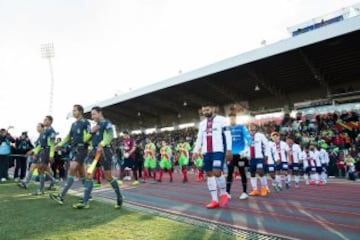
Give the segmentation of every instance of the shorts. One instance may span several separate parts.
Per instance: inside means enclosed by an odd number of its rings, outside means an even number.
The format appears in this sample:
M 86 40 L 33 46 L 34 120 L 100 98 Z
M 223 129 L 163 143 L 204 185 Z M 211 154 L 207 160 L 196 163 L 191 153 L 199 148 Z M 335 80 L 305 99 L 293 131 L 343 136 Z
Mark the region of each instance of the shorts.
M 125 158 L 121 167 L 122 169 L 129 168 L 133 169 L 135 166 L 135 160 L 131 158 Z
M 87 147 L 83 147 L 83 146 L 81 147 L 74 147 L 73 150 L 74 148 L 73 152 L 73 156 L 72 161 L 75 161 L 80 164 L 84 164 L 86 158 L 88 153 L 88 151 Z
M 299 171 L 300 169 L 299 163 L 293 163 L 289 165 L 289 169 L 295 171 Z
M 268 173 L 274 173 L 276 169 L 276 166 L 273 164 L 267 164 L 269 165 L 265 165 L 264 168 L 265 172 Z
M 215 170 L 223 170 L 224 162 L 224 158 L 225 156 L 223 152 L 215 152 L 213 153 L 208 153 L 204 154 L 203 161 L 203 169 L 206 173 L 207 172 Z
M 316 172 L 320 174 L 321 172 L 322 174 L 323 169 L 321 165 L 320 167 L 316 167 Z
M 160 168 L 170 170 L 172 168 L 172 164 L 171 161 L 165 158 L 163 158 L 162 160 L 161 158 L 160 164 Z
M 305 172 L 306 173 L 316 172 L 316 167 L 306 167 Z
M 199 157 L 199 159 L 198 157 L 195 161 L 195 166 L 198 168 L 202 168 L 203 164 L 203 159 Z
M 287 162 L 281 162 L 280 164 L 276 164 L 275 169 L 277 171 L 286 171 L 290 168 L 289 167 Z
M 112 161 L 112 157 L 113 155 L 111 149 L 108 147 L 104 147 L 103 150 L 102 154 L 98 162 L 99 166 L 102 166 L 104 171 L 108 171 L 111 170 Z M 90 163 L 92 162 L 95 157 L 97 149 L 93 149 L 89 154 L 88 156 Z
M 250 161 L 250 173 L 256 173 L 257 170 L 264 170 L 264 159 L 262 158 L 252 158 Z
M 146 168 L 155 169 L 156 167 L 156 159 L 154 158 L 147 157 L 144 162 L 144 167 Z
M 185 166 L 187 166 L 189 163 L 189 158 L 185 156 L 182 154 L 181 154 L 179 158 L 179 165 L 180 167 Z
M 39 153 L 38 156 L 36 164 L 37 163 L 41 164 L 45 164 L 45 165 L 49 164 L 50 160 L 50 155 L 49 157 L 50 152 L 50 148 L 42 148 Z
M 240 158 L 240 155 L 238 154 L 234 154 L 232 157 L 232 159 L 229 164 L 229 166 L 238 167 L 238 168 L 241 167 L 245 167 L 249 166 L 249 162 L 247 158 Z

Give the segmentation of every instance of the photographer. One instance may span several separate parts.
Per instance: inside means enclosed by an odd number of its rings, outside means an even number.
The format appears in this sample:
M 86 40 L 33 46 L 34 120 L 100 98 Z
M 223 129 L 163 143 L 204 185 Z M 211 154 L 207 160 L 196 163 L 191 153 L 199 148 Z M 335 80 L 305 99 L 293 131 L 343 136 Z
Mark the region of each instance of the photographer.
M 26 168 L 27 168 L 26 164 L 27 156 L 26 158 L 26 153 L 32 149 L 34 147 L 28 137 L 27 132 L 23 132 L 20 137 L 16 140 L 15 146 L 16 160 L 16 165 L 14 174 L 14 178 L 16 181 L 19 180 L 19 169 L 20 171 L 20 178 L 21 180 L 25 177 L 26 173 Z
M 0 129 L 0 180 L 1 182 L 5 182 L 9 179 L 8 178 L 9 158 L 11 153 L 11 143 L 14 143 L 15 141 L 10 135 L 6 129 Z

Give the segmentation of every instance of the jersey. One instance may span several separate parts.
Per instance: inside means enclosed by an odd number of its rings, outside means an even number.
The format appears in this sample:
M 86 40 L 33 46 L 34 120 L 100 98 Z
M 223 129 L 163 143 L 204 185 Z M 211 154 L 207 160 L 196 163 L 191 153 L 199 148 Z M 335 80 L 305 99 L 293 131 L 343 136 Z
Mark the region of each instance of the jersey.
M 70 142 L 70 145 L 73 146 L 84 145 L 90 140 L 91 136 L 90 131 L 91 133 L 91 128 L 90 123 L 87 119 L 83 118 L 72 123 L 71 128 L 69 133 L 58 145 L 61 147 Z
M 329 162 L 329 156 L 326 150 L 322 149 L 319 151 L 319 153 L 320 161 L 323 166 L 323 164 L 327 165 Z
M 165 160 L 170 161 L 171 155 L 172 155 L 172 151 L 170 147 L 168 146 L 164 147 L 163 146 L 160 150 L 161 160 Z
M 145 158 L 155 158 L 155 150 L 156 148 L 154 143 L 147 143 L 145 146 Z
M 273 147 L 275 147 L 275 161 L 279 161 L 284 163 L 286 162 L 287 164 L 288 160 L 287 157 L 287 153 L 290 150 L 288 145 L 283 141 L 279 141 L 277 144 L 275 141 Z
M 275 165 L 275 154 L 276 156 L 275 147 L 275 143 L 271 141 L 268 141 L 266 148 L 265 155 L 267 158 L 267 164 L 270 165 Z
M 241 125 L 237 125 L 233 126 L 229 126 L 229 129 L 231 133 L 232 143 L 232 155 L 239 154 L 245 149 L 245 145 L 250 145 L 252 142 L 251 136 L 250 136 L 249 132 L 245 126 Z
M 178 143 L 175 149 L 176 151 L 180 152 L 180 157 L 184 157 L 189 158 L 189 152 L 191 149 L 191 147 L 189 143 L 185 142 L 183 143 Z
M 97 123 L 98 128 L 99 127 L 98 131 L 92 134 L 92 145 L 94 148 L 98 146 L 100 144 L 104 147 L 109 147 L 112 140 L 114 136 L 113 135 L 113 128 L 111 122 L 105 119 Z
M 197 154 L 201 147 L 203 154 L 209 153 L 222 152 L 226 150 L 232 151 L 232 145 L 231 134 L 227 126 L 225 117 L 216 115 L 209 118 L 206 118 L 200 122 L 197 138 L 193 152 Z
M 254 159 L 255 158 L 264 158 L 265 153 L 267 144 L 268 144 L 268 141 L 263 133 L 257 132 L 254 134 L 250 134 L 252 141 L 250 147 L 250 157 Z
M 39 137 L 38 140 L 38 144 L 33 151 L 36 155 L 37 154 L 42 150 L 40 149 L 48 148 L 50 149 L 49 154 L 50 157 L 54 157 L 55 153 L 55 140 L 56 134 L 55 130 L 51 127 L 47 127 L 41 132 Z
M 300 156 L 302 151 L 301 150 L 300 146 L 298 144 L 294 143 L 294 144 L 291 145 L 293 146 L 289 146 L 289 153 L 288 160 L 289 164 L 298 163 L 299 163 L 299 160 L 301 156 Z

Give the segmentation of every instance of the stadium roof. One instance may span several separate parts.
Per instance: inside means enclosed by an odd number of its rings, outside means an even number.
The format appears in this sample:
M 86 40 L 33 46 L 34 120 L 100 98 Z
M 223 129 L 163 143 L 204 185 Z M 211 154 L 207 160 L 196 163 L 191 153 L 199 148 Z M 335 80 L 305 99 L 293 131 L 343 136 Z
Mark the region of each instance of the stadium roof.
M 85 111 L 88 116 L 92 106 L 97 105 L 103 107 L 104 115 L 121 129 L 133 129 L 153 127 L 162 127 L 199 120 L 198 111 L 204 101 L 211 101 L 220 106 L 247 101 L 250 111 L 289 106 L 296 102 L 329 97 L 333 93 L 343 92 L 347 88 L 360 89 L 360 83 L 360 16 L 358 16 L 293 37 L 215 63 L 193 71 L 114 97 L 87 107 Z M 261 90 L 258 91 L 253 90 L 257 84 Z

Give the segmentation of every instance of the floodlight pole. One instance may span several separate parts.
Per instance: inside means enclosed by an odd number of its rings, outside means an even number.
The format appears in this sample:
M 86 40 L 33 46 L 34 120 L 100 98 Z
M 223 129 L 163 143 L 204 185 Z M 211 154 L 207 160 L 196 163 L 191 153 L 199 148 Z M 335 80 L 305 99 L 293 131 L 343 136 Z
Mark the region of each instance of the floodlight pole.
M 49 106 L 49 114 L 52 114 L 53 103 L 54 99 L 54 76 L 52 64 L 52 60 L 51 59 L 55 56 L 54 45 L 53 43 L 47 43 L 45 44 L 41 44 L 41 51 L 42 57 L 48 59 L 50 72 L 51 81 L 50 82 L 50 87 Z

